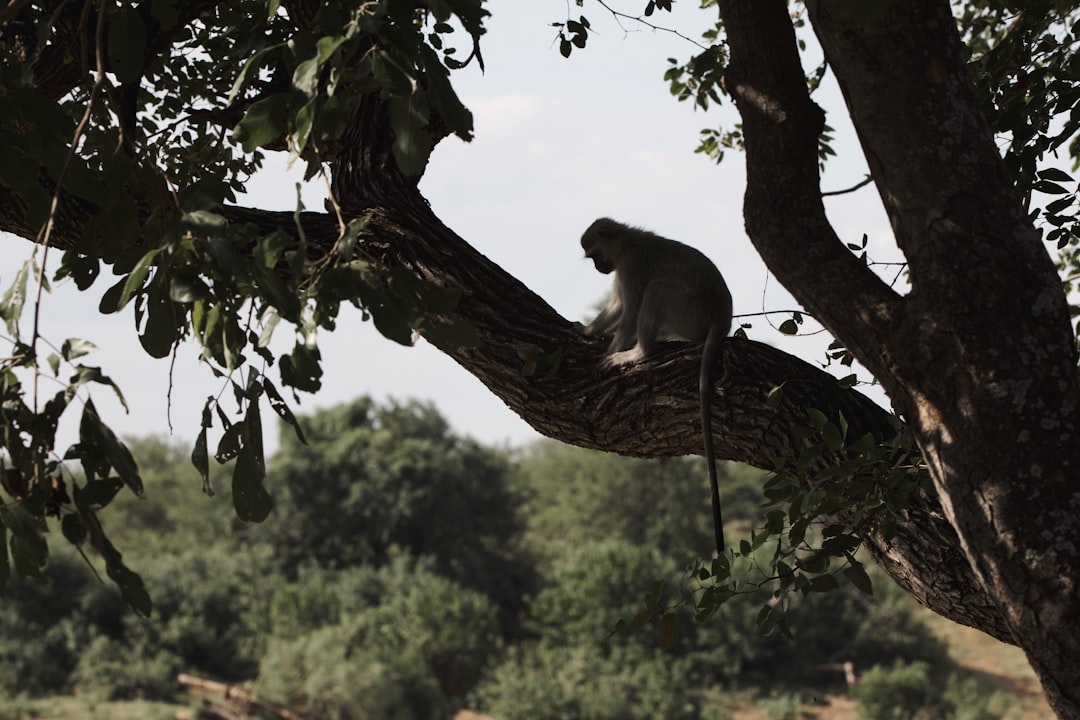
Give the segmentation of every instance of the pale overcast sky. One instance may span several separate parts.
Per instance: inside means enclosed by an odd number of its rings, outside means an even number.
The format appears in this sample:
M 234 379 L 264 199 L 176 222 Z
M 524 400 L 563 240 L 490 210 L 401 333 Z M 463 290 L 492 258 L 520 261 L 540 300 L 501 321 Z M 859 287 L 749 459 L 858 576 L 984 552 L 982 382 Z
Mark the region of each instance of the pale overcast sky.
M 732 289 L 736 314 L 795 307 L 792 300 L 768 274 L 744 234 L 742 220 L 743 156 L 731 151 L 720 166 L 693 152 L 700 128 L 738 121 L 730 106 L 705 114 L 673 99 L 662 77 L 668 57 L 687 58 L 695 47 L 673 35 L 641 29 L 624 20 L 626 32 L 597 6 L 588 2 L 583 10 L 595 28 L 586 49 L 565 60 L 559 54 L 551 22 L 563 20 L 569 3 L 495 0 L 483 47 L 486 75 L 471 67 L 454 74 L 455 87 L 475 115 L 475 140 L 468 145 L 451 137 L 437 148 L 420 187 L 442 220 L 475 247 L 518 278 L 570 319 L 585 321 L 610 284 L 580 257 L 579 235 L 595 217 L 608 216 L 699 247 L 716 262 Z M 380 400 L 415 398 L 432 401 L 457 431 L 487 443 L 518 445 L 538 436 L 467 372 L 425 342 L 408 349 L 383 339 L 354 312 L 345 316 L 334 334 L 320 336 L 325 372 L 322 391 L 293 410 L 303 414 L 368 393 Z M 171 363 L 148 358 L 137 342 L 130 311 L 107 317 L 95 312 L 100 294 L 111 283 L 105 276 L 87 294 L 65 284 L 44 299 L 42 333 L 59 345 L 67 337 L 86 338 L 102 349 L 83 361 L 98 365 L 120 385 L 132 410 L 127 416 L 106 390 L 93 391 L 100 413 L 121 435 L 169 434 L 166 398 Z M 222 387 L 197 361 L 194 345 L 181 350 L 175 365 L 171 409 L 173 436 L 188 442 L 196 435 L 202 403 Z M 855 243 L 867 232 L 877 260 L 895 260 L 888 227 L 872 186 L 829 202 L 830 215 L 842 239 Z M 839 93 L 828 83 L 820 99 L 838 133 L 839 158 L 828 167 L 824 189 L 847 188 L 863 178 L 866 167 L 847 127 Z M 249 187 L 251 205 L 290 210 L 295 204 L 294 175 L 286 176 L 276 161 Z M 813 363 L 822 360 L 826 337 L 785 338 L 754 316 L 750 337 L 780 346 Z M 677 3 L 674 19 L 660 12 L 652 19 L 696 38 L 714 16 L 688 1 Z M 6 288 L 31 250 L 30 244 L 7 235 L 1 241 L 0 284 Z M 305 193 L 307 207 L 322 208 L 320 185 Z M 61 432 L 61 450 L 74 440 L 76 417 Z M 276 430 L 268 423 L 268 445 L 276 447 Z M 288 340 L 286 327 L 276 332 Z

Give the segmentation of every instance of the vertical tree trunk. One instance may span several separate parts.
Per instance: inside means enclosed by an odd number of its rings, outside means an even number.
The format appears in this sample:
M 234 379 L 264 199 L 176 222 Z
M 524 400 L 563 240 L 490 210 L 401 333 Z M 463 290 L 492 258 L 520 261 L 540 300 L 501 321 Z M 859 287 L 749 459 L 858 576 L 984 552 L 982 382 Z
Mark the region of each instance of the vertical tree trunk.
M 817 109 L 807 95 L 786 4 L 778 0 L 745 3 L 729 0 L 720 4 L 732 51 L 727 84 L 743 116 L 748 165 L 745 213 L 749 235 L 777 276 L 881 381 L 911 427 L 928 463 L 949 520 L 958 533 L 965 558 L 1032 663 L 1057 714 L 1080 718 L 1080 628 L 1080 511 L 1077 356 L 1060 281 L 1009 180 L 974 96 L 949 3 L 933 0 L 856 4 L 808 1 L 809 17 L 840 85 L 898 243 L 909 263 L 911 292 L 902 298 L 881 285 L 863 265 L 845 260 L 846 251 L 824 219 L 816 173 Z

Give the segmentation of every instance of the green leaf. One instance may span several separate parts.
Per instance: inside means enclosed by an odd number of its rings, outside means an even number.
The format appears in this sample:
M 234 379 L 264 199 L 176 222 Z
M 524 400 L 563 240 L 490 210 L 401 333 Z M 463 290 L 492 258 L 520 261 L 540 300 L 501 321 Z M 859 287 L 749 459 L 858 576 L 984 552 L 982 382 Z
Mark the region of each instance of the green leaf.
M 1050 167 L 1040 171 L 1037 174 L 1040 179 L 1063 182 L 1072 182 L 1073 178 L 1069 173 L 1057 168 Z
M 241 447 L 235 463 L 232 486 L 233 503 L 238 516 L 246 522 L 260 522 L 268 516 L 273 507 L 273 501 L 263 484 L 266 476 L 262 437 L 262 428 L 258 402 L 256 398 L 249 402 L 244 422 L 237 425 L 242 427 L 241 438 Z
M 798 332 L 798 325 L 793 319 L 787 319 L 779 326 L 779 330 L 782 334 L 789 335 L 796 335 Z
M 839 583 L 833 575 L 820 575 L 810 579 L 809 583 L 806 590 L 807 593 L 824 593 L 833 591 L 839 588 Z
M 862 564 L 852 560 L 850 565 L 842 570 L 846 578 L 860 591 L 868 595 L 873 595 L 872 583 Z
M 307 442 L 299 422 L 279 393 L 275 385 L 267 378 L 263 376 L 262 385 L 269 403 L 276 414 L 285 422 L 292 427 L 299 441 L 305 445 Z
M 146 307 L 146 321 L 139 339 L 144 349 L 151 357 L 160 358 L 168 356 L 179 337 L 177 323 L 178 307 L 168 298 L 168 289 L 159 284 L 154 284 L 147 294 Z
M 125 444 L 118 439 L 112 430 L 101 421 L 92 400 L 87 400 L 80 422 L 79 434 L 82 456 L 84 460 L 96 458 L 103 460 L 118 473 L 123 482 L 139 497 L 143 497 L 143 486 L 136 462 Z
M 84 512 L 98 510 L 108 505 L 115 497 L 124 484 L 120 477 L 112 476 L 106 478 L 89 480 L 83 487 L 75 486 L 75 499 L 77 507 Z
M 234 129 L 233 136 L 236 141 L 241 143 L 244 151 L 249 153 L 260 147 L 270 144 L 282 137 L 287 129 L 285 118 L 290 96 L 284 93 L 278 93 L 254 102 Z
M 70 513 L 63 516 L 61 523 L 62 535 L 72 544 L 77 546 L 82 544 L 87 539 L 87 529 L 78 513 Z
M 152 603 L 141 578 L 138 574 L 126 567 L 122 560 L 122 556 L 101 533 L 98 538 L 102 553 L 105 559 L 107 573 L 117 586 L 125 603 L 139 614 L 147 618 L 152 613 Z
M 35 266 L 32 257 L 22 264 L 12 284 L 0 298 L 0 314 L 6 323 L 9 335 L 15 338 L 19 338 L 18 323 L 26 297 L 27 281 Z
M 133 295 L 138 291 L 142 290 L 149 270 L 160 251 L 160 248 L 149 251 L 143 255 L 126 279 L 119 297 L 116 308 L 120 309 L 127 305 Z
M 449 73 L 430 47 L 423 45 L 420 49 L 420 57 L 428 84 L 429 96 L 436 111 L 449 129 L 464 140 L 470 140 L 472 136 L 473 122 L 472 114 L 463 104 L 449 81 Z
M 203 484 L 202 490 L 207 495 L 212 497 L 214 492 L 209 480 L 208 429 L 212 424 L 211 406 L 214 402 L 214 398 L 210 395 L 204 405 L 201 421 L 201 427 L 191 454 L 191 462 L 199 473 Z
M 821 411 L 814 408 L 807 408 L 806 412 L 811 426 L 820 431 L 826 425 L 828 421 L 825 415 Z
M 126 277 L 120 280 L 104 292 L 99 303 L 99 311 L 103 314 L 110 314 L 116 312 L 121 309 L 120 300 L 124 287 L 128 281 Z
M 826 422 L 822 429 L 823 438 L 827 449 L 831 452 L 837 452 L 843 447 L 844 441 L 843 436 L 837 426 L 832 423 Z
M 238 456 L 241 448 L 243 429 L 243 420 L 234 424 L 228 424 L 225 431 L 220 439 L 214 456 L 216 461 L 221 464 L 228 462 Z M 219 417 L 223 417 L 219 412 Z
M 256 52 L 250 57 L 241 69 L 234 83 L 226 100 L 226 104 L 231 105 L 238 96 L 246 83 L 248 77 L 253 71 L 257 71 L 262 63 L 271 59 L 271 54 L 277 54 L 282 45 L 272 45 Z
M 294 148 L 292 150 L 298 154 L 302 153 L 305 148 L 315 121 L 316 112 L 318 108 L 319 98 L 316 96 L 303 105 L 297 113 L 295 119 L 296 131 L 293 138 Z
M 98 347 L 93 343 L 86 340 L 75 338 L 68 338 L 62 345 L 61 352 L 63 359 L 69 362 L 79 357 L 89 354 L 98 350 Z
M 308 348 L 297 342 L 292 353 L 280 357 L 279 368 L 283 384 L 287 387 L 292 387 L 307 392 L 316 392 L 321 386 L 321 380 L 322 370 L 320 366 L 320 356 L 317 348 Z
M 1058 184 L 1047 180 L 1041 180 L 1036 182 L 1032 186 L 1033 190 L 1046 194 L 1068 194 L 1070 191 Z
M 777 407 L 783 399 L 783 389 L 784 383 L 781 384 L 772 388 L 768 393 L 766 397 L 766 403 L 768 407 Z
M 186 228 L 201 234 L 215 234 L 224 230 L 227 225 L 227 221 L 225 217 L 219 214 L 203 209 L 184 213 L 181 218 L 181 225 Z
M 404 175 L 411 177 L 419 176 L 426 165 L 433 146 L 432 138 L 426 129 L 426 119 L 409 100 L 394 97 L 389 104 L 388 113 L 394 136 L 393 153 L 398 166 Z
M 299 63 L 293 73 L 292 80 L 293 87 L 308 97 L 313 97 L 316 93 L 318 83 L 320 64 L 318 57 L 311 57 Z
M 75 371 L 70 380 L 70 385 L 74 388 L 93 382 L 111 387 L 126 412 L 130 411 L 126 403 L 126 401 L 119 387 L 109 377 L 104 375 L 99 367 L 90 366 L 76 365 Z

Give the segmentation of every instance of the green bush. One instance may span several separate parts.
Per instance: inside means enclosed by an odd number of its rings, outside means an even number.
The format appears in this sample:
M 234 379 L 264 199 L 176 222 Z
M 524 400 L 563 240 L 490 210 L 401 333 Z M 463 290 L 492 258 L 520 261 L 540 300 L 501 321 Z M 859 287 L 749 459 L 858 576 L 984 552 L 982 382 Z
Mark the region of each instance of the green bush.
M 696 686 L 678 661 L 658 651 L 646 657 L 621 647 L 606 651 L 597 644 L 584 643 L 574 646 L 557 646 L 544 643 L 534 643 L 511 648 L 502 664 L 489 674 L 471 697 L 470 705 L 501 720 L 651 720 L 655 718 L 670 720 L 695 720 L 701 717 L 702 688 Z
M 760 699 L 756 704 L 759 711 L 771 720 L 797 720 L 801 717 L 802 699 L 798 694 L 790 693 L 775 693 Z
M 323 628 L 296 639 L 272 641 L 264 658 L 257 692 L 278 700 L 303 716 L 339 720 L 357 720 L 371 718 L 419 720 L 443 720 L 453 714 L 452 706 L 418 649 L 396 645 L 388 647 L 372 642 L 381 632 L 369 616 L 346 619 L 343 624 Z
M 439 573 L 494 599 L 508 624 L 520 612 L 522 595 L 531 587 L 532 567 L 521 547 L 520 499 L 513 482 L 514 469 L 505 454 L 452 434 L 445 420 L 429 405 L 414 402 L 379 408 L 367 397 L 301 418 L 309 444 L 301 445 L 290 428 L 283 429 L 281 449 L 271 465 L 268 485 L 275 498 L 275 510 L 258 533 L 274 545 L 274 558 L 281 573 L 294 580 L 302 568 L 313 565 L 334 571 L 359 566 L 382 567 L 399 551 L 432 558 Z
M 864 720 L 933 720 L 946 717 L 940 689 L 936 686 L 928 663 L 921 661 L 910 663 L 899 660 L 889 666 L 877 666 L 865 673 L 855 687 L 854 694 L 858 702 L 858 717 Z
M 273 639 L 260 666 L 259 691 L 313 717 L 381 717 L 442 718 L 477 682 L 486 666 L 497 653 L 499 634 L 496 607 L 488 598 L 427 570 L 422 563 L 395 563 L 377 573 L 379 587 L 390 590 L 377 605 L 343 611 L 339 621 L 300 635 Z
M 89 617 L 80 617 L 79 623 L 90 625 L 96 637 L 79 655 L 72 680 L 102 699 L 172 699 L 180 688 L 175 676 L 182 671 L 230 682 L 253 678 L 265 641 L 259 632 L 260 618 L 266 615 L 267 592 L 259 584 L 268 582 L 263 573 L 257 552 L 239 556 L 218 545 L 206 549 L 162 557 L 157 563 L 143 571 L 144 579 L 155 600 L 154 612 L 149 620 L 118 612 L 119 622 L 109 626 L 90 624 Z
M 97 615 L 103 612 L 113 622 L 124 611 L 115 590 L 100 583 L 81 559 L 60 550 L 53 554 L 41 578 L 11 577 L 0 594 L 0 694 L 10 696 L 26 695 L 33 696 L 61 692 L 71 684 L 70 674 L 78 662 L 80 654 L 97 631 L 86 619 L 87 610 Z
M 945 692 L 945 701 L 950 710 L 950 720 L 1008 720 L 1021 717 L 1013 702 L 1000 692 L 988 689 L 974 677 L 962 677 L 955 671 L 948 679 Z

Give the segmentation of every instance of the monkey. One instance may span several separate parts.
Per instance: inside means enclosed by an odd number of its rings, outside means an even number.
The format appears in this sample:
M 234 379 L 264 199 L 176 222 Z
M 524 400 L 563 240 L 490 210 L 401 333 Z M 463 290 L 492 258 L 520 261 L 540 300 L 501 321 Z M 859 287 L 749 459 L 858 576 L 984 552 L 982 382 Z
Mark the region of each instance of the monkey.
M 724 554 L 723 528 L 715 460 L 710 407 L 715 360 L 721 343 L 731 329 L 733 310 L 731 294 L 720 272 L 708 258 L 697 250 L 679 242 L 606 218 L 599 218 L 582 235 L 581 244 L 586 256 L 601 274 L 614 273 L 614 286 L 610 298 L 597 317 L 582 330 L 588 337 L 602 336 L 615 331 L 601 367 L 608 368 L 637 363 L 652 355 L 658 340 L 679 340 L 704 343 L 699 374 L 699 397 L 705 457 L 710 484 L 717 555 Z

